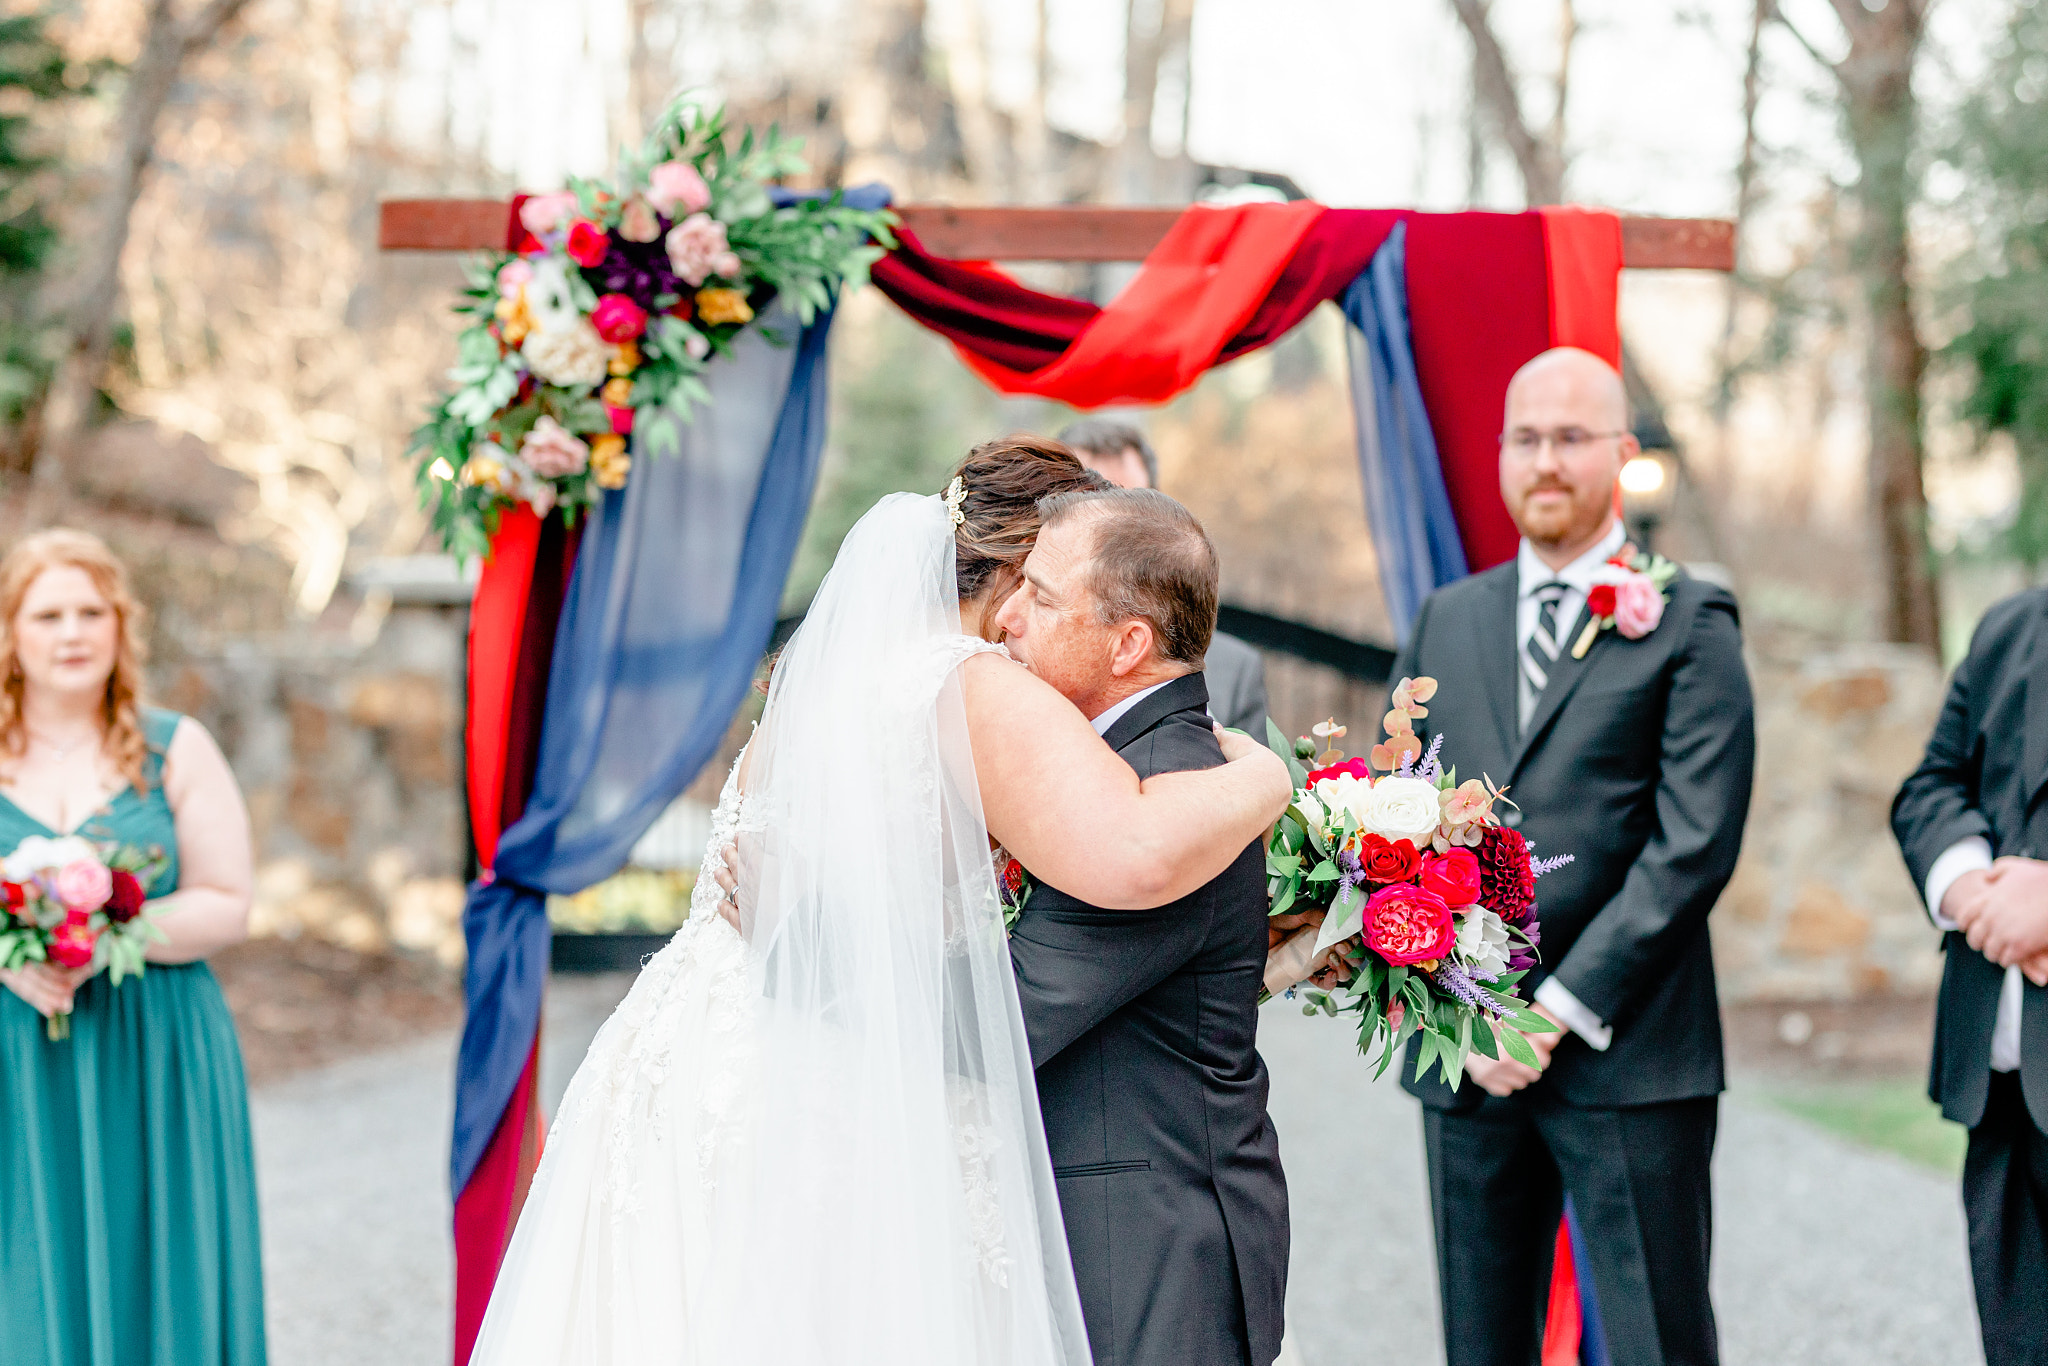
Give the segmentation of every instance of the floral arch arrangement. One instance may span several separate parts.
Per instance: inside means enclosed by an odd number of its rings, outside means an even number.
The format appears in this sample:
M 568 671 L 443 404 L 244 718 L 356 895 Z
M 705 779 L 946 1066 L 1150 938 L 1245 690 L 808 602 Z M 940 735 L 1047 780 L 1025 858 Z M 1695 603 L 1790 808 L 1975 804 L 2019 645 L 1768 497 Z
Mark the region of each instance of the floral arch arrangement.
M 468 319 L 449 378 L 456 385 L 415 435 L 416 478 L 441 543 L 461 560 L 485 554 L 503 508 L 518 502 L 572 522 L 606 490 L 624 488 L 632 470 L 629 436 L 648 459 L 675 452 L 694 405 L 710 398 L 700 376 L 779 295 L 805 325 L 892 244 L 892 213 L 848 207 L 837 194 L 775 201 L 769 184 L 805 170 L 798 139 L 746 130 L 731 148 L 723 109 L 685 96 L 670 107 L 638 153 L 624 158 L 615 182 L 572 179 L 567 190 L 528 197 L 519 204 L 515 247 L 473 258 L 457 313 Z

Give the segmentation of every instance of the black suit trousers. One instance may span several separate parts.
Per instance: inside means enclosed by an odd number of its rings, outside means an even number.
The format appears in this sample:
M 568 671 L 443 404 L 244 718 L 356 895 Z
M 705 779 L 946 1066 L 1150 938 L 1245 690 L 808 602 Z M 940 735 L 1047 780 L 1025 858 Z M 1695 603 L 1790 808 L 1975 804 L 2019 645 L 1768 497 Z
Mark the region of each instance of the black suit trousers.
M 1711 1096 L 1624 1108 L 1585 1108 L 1565 1103 L 1538 1083 L 1537 1088 L 1461 1109 L 1425 1109 L 1424 1118 L 1448 1366 L 1535 1366 L 1539 1362 L 1554 1243 L 1564 1197 L 1569 1192 L 1584 1240 L 1613 1366 L 1713 1366 L 1718 1360 L 1717 1335 L 1708 1289 L 1712 1218 L 1710 1164 L 1717 1128 L 1719 1098 Z
M 1963 1182 L 1973 1277 L 1987 1366 L 2048 1366 L 2048 1138 L 2028 1114 L 2017 1073 L 1993 1073 L 1983 1119 L 1970 1132 Z

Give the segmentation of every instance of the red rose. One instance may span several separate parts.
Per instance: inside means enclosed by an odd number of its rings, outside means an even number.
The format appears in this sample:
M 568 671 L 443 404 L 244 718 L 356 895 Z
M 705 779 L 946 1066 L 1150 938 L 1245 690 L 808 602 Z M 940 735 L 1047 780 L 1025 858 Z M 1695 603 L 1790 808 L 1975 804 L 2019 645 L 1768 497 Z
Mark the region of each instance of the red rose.
M 571 225 L 566 244 L 567 254 L 585 268 L 595 268 L 603 261 L 610 247 L 609 235 L 587 220 L 579 219 Z
M 1614 616 L 1616 604 L 1616 588 L 1610 584 L 1596 584 L 1588 591 L 1587 610 L 1594 619 Z
M 1012 857 L 1007 863 L 1003 871 L 1002 880 L 1004 889 L 1013 896 L 1022 892 L 1025 880 L 1025 871 L 1020 861 Z
M 630 435 L 634 425 L 635 409 L 627 406 L 606 404 L 605 408 L 611 432 L 617 435 Z
M 1469 906 L 1479 901 L 1482 878 L 1478 858 L 1467 848 L 1454 848 L 1446 853 L 1428 858 L 1423 867 L 1420 884 L 1424 889 L 1432 892 L 1454 908 Z
M 33 918 L 28 909 L 28 890 L 24 885 L 9 881 L 0 881 L 0 899 L 4 899 L 4 904 L 7 911 L 25 920 L 29 920 Z
M 1366 759 L 1360 757 L 1346 760 L 1336 764 L 1308 772 L 1304 786 L 1312 790 L 1317 783 L 1325 779 L 1333 778 L 1347 773 L 1363 782 L 1371 782 L 1371 771 Z
M 67 915 L 66 921 L 52 930 L 46 951 L 51 962 L 63 968 L 77 968 L 85 966 L 91 962 L 99 933 L 82 917 L 75 920 Z
M 611 293 L 599 297 L 591 317 L 593 326 L 603 340 L 615 344 L 639 338 L 646 329 L 647 313 L 639 304 L 625 294 Z
M 1400 966 L 1445 958 L 1455 943 L 1456 932 L 1451 910 L 1438 895 L 1409 884 L 1401 883 L 1383 888 L 1369 899 L 1364 916 L 1365 944 L 1391 965 Z
M 141 910 L 146 899 L 144 890 L 138 879 L 130 872 L 119 869 L 111 870 L 112 892 L 104 908 L 110 919 L 115 923 L 126 923 L 134 918 Z
M 1477 851 L 1481 874 L 1480 901 L 1508 924 L 1517 925 L 1527 920 L 1534 908 L 1534 878 L 1526 841 L 1514 830 L 1501 826 L 1488 826 Z
M 1413 843 L 1406 838 L 1390 842 L 1377 834 L 1367 833 L 1361 837 L 1358 853 L 1366 880 L 1376 884 L 1404 883 L 1414 878 L 1421 867 L 1421 859 Z

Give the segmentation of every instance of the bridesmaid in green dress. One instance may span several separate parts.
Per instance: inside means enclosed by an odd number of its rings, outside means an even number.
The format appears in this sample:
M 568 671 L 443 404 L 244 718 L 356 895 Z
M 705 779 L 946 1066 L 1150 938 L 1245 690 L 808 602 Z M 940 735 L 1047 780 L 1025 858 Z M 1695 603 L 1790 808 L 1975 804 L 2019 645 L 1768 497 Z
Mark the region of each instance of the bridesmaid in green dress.
M 0 1359 L 10 1366 L 262 1366 L 265 1351 L 258 1216 L 244 1073 L 233 1022 L 204 957 L 246 937 L 252 880 L 248 818 L 232 774 L 210 735 L 192 719 L 139 705 L 138 609 L 120 564 L 97 538 L 61 529 L 25 538 L 0 565 L 0 855 L 28 836 L 76 832 L 96 841 L 162 847 L 169 864 L 147 890 L 166 940 L 150 947 L 146 972 L 115 987 L 103 973 L 33 964 L 0 977 Z M 71 1009 L 70 1039 L 49 1041 L 44 1017 Z

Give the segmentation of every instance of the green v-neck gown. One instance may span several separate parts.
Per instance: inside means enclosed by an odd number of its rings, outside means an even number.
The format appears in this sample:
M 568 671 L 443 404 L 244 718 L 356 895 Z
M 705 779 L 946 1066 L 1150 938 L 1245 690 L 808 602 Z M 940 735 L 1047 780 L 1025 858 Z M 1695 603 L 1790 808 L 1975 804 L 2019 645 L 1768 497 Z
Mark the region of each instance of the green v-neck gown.
M 41 1016 L 11 992 L 0 990 L 0 1361 L 7 1366 L 262 1366 L 265 1356 L 258 1208 L 244 1072 L 233 1022 L 213 973 L 204 964 L 156 965 L 116 987 L 101 973 L 78 990 L 69 1040 L 50 1042 Z M 153 898 L 174 891 L 178 877 L 174 821 L 159 780 L 163 754 L 179 717 L 151 709 L 144 720 L 151 751 L 147 795 L 126 788 L 78 832 L 94 840 L 162 847 L 171 863 L 147 890 Z M 0 854 L 49 829 L 0 796 Z

